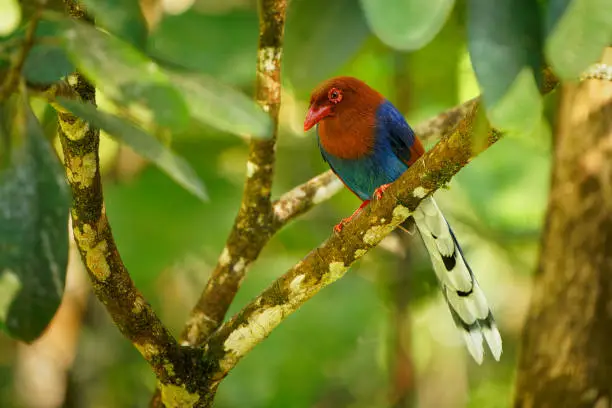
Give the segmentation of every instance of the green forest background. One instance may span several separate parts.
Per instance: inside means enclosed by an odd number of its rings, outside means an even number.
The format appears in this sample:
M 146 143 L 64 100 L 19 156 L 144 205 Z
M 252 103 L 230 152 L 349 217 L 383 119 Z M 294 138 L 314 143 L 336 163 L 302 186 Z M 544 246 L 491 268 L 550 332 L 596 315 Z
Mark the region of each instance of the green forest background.
M 348 275 L 309 301 L 259 345 L 230 374 L 220 387 L 215 406 L 223 407 L 386 407 L 397 377 L 393 368 L 398 359 L 397 338 L 401 338 L 414 367 L 414 398 L 418 407 L 510 407 L 519 333 L 527 307 L 547 198 L 550 164 L 550 123 L 544 120 L 535 135 L 509 134 L 462 170 L 436 198 L 451 223 L 495 313 L 504 341 L 504 353 L 499 364 L 488 356 L 481 367 L 471 360 L 441 297 L 428 258 L 419 239 L 414 239 L 407 259 L 397 254 L 398 236 L 392 236 L 353 267 Z M 188 160 L 206 185 L 211 201 L 204 203 L 186 191 L 153 166 L 146 164 L 127 148 L 104 136 L 101 148 L 106 208 L 118 247 L 134 281 L 173 333 L 178 335 L 224 245 L 241 199 L 248 146 L 240 139 L 196 123 L 184 131 L 170 136 L 173 149 Z M 328 169 L 319 154 L 314 132 L 303 133 L 302 125 L 310 91 L 320 81 L 337 74 L 357 76 L 389 98 L 414 125 L 480 94 L 467 51 L 464 7 L 459 0 L 440 33 L 421 50 L 406 53 L 388 47 L 372 34 L 356 0 L 293 0 L 288 13 L 283 63 L 283 92 L 273 197 Z M 201 1 L 183 14 L 165 15 L 152 31 L 145 46 L 150 55 L 171 63 L 213 76 L 253 95 L 258 26 L 255 3 L 247 0 L 227 0 L 223 2 Z M 147 405 L 155 385 L 154 374 L 130 343 L 124 340 L 98 301 L 90 296 L 79 338 L 77 356 L 70 375 L 68 407 L 138 407 Z M 350 192 L 343 191 L 288 226 L 273 238 L 247 276 L 229 315 L 231 315 L 331 234 L 333 225 L 360 204 Z M 24 347 L 0 332 L 0 407 L 17 407 L 15 369 Z M 545 98 L 546 107 L 554 105 L 555 95 Z M 42 102 L 36 114 L 45 115 Z

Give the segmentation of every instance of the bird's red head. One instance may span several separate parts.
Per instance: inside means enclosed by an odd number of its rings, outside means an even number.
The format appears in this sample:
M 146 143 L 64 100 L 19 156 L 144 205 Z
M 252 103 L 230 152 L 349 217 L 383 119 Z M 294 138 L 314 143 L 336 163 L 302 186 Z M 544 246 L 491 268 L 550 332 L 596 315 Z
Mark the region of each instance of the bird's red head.
M 359 114 L 361 110 L 375 110 L 383 99 L 381 95 L 362 81 L 352 77 L 336 77 L 325 81 L 315 88 L 311 95 L 309 109 L 304 124 L 304 130 L 307 131 L 321 121 L 348 115 Z

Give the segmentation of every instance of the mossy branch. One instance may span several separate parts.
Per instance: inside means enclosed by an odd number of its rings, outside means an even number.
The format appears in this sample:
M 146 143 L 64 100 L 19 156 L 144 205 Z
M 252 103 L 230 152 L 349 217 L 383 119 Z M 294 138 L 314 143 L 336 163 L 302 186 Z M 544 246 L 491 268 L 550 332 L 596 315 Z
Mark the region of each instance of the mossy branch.
M 62 146 L 66 175 L 72 191 L 73 199 L 71 214 L 75 240 L 92 282 L 94 293 L 107 309 L 113 320 L 120 330 L 134 345 L 152 367 L 161 382 L 169 382 L 174 375 L 173 365 L 182 359 L 178 344 L 134 285 L 116 247 L 105 212 L 99 166 L 99 129 L 93 128 L 86 122 L 62 110 L 58 114 L 59 120 L 59 134 Z M 95 103 L 95 88 L 79 74 L 73 74 L 69 79 L 72 87 L 82 100 Z
M 490 128 L 484 146 L 476 150 L 474 138 L 476 119 L 480 104 L 475 101 L 451 133 L 444 137 L 435 147 L 425 154 L 388 189 L 382 199 L 374 202 L 352 222 L 346 225 L 340 233 L 334 234 L 319 247 L 314 250 L 277 280 L 266 290 L 216 331 L 207 341 L 207 349 L 218 363 L 214 379 L 219 381 L 257 344 L 267 337 L 282 321 L 323 288 L 342 277 L 353 263 L 360 258 L 409 217 L 423 199 L 448 183 L 454 175 L 479 153 L 494 144 L 503 134 Z M 543 92 L 549 92 L 557 83 L 551 76 L 547 75 Z
M 260 17 L 258 55 L 256 70 L 256 100 L 263 110 L 267 112 L 272 120 L 272 138 L 268 140 L 251 140 L 249 148 L 248 161 L 246 165 L 247 177 L 240 207 L 224 249 L 212 274 L 200 298 L 192 311 L 182 335 L 183 345 L 199 346 L 221 324 L 237 292 L 249 266 L 257 257 L 272 235 L 273 214 L 271 202 L 271 191 L 275 159 L 275 150 L 281 95 L 281 62 L 287 0 L 259 0 L 258 5 Z

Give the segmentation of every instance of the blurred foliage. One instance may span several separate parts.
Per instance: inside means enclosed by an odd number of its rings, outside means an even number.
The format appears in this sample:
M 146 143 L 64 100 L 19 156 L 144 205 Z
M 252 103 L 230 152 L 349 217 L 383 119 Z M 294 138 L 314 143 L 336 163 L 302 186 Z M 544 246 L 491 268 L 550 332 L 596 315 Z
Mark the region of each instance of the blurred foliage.
M 506 348 L 501 363 L 476 367 L 468 360 L 441 298 L 428 259 L 419 244 L 412 254 L 407 320 L 398 324 L 393 318 L 397 305 L 392 294 L 397 284 L 389 272 L 397 268 L 393 237 L 353 267 L 352 273 L 308 302 L 241 362 L 219 389 L 217 407 L 386 407 L 396 359 L 395 336 L 405 330 L 416 375 L 416 404 L 421 407 L 510 407 L 517 338 L 530 290 L 529 276 L 535 265 L 540 231 L 547 198 L 550 158 L 550 125 L 543 113 L 554 111 L 555 95 L 542 99 L 536 90 L 544 57 L 561 77 L 574 80 L 612 38 L 612 3 L 606 0 L 490 1 L 291 0 L 288 13 L 283 70 L 283 100 L 274 191 L 276 196 L 326 169 L 312 135 L 304 135 L 301 126 L 310 90 L 320 81 L 335 74 L 359 76 L 392 100 L 413 124 L 483 92 L 488 118 L 511 134 L 468 165 L 438 197 L 497 315 Z M 243 140 L 229 135 L 268 137 L 271 122 L 252 100 L 257 52 L 258 16 L 253 0 L 179 2 L 123 1 L 84 0 L 103 31 L 46 10 L 37 28 L 34 46 L 26 58 L 22 74 L 29 85 L 46 85 L 67 75 L 77 66 L 98 88 L 98 107 L 63 100 L 65 107 L 105 129 L 100 150 L 107 212 L 122 256 L 135 282 L 177 335 L 221 251 L 239 205 L 248 150 Z M 145 406 L 154 386 L 154 376 L 130 344 L 123 339 L 99 304 L 91 301 L 67 391 L 74 407 Z M 30 242 L 39 242 L 41 215 L 63 205 L 63 193 L 48 180 L 58 167 L 51 151 L 33 150 L 26 155 L 30 183 L 10 176 L 21 147 L 43 142 L 42 131 L 32 124 L 35 133 L 22 131 L 15 141 L 0 133 L 0 191 L 15 187 L 16 194 L 0 195 L 0 207 L 15 203 L 31 209 L 25 218 L 0 219 L 0 247 L 19 236 L 6 225 L 19 225 Z M 231 312 L 239 308 L 329 235 L 332 225 L 359 203 L 344 191 L 281 231 L 268 245 L 246 279 Z M 31 10 L 18 28 L 19 17 L 5 11 L 17 3 L 0 2 L 0 80 L 18 57 Z M 18 407 L 20 387 L 12 378 L 22 352 L 13 340 L 0 336 L 0 407 Z M 47 103 L 35 98 L 31 103 L 46 138 L 57 144 L 52 124 L 57 116 Z M 32 289 L 35 298 L 27 304 L 47 308 L 24 310 L 46 324 L 58 303 L 43 303 L 49 291 Z M 65 218 L 54 220 L 54 255 L 66 255 Z M 51 277 L 48 262 L 34 269 L 41 278 L 25 281 L 26 288 Z M 0 318 L 8 283 L 0 273 Z M 205 184 L 210 202 L 201 202 Z M 9 331 L 13 335 L 31 340 L 32 336 Z M 7 268 L 1 254 L 0 272 Z
M 2 230 L 0 237 L 0 326 L 14 337 L 30 342 L 39 337 L 59 306 L 63 293 L 68 257 L 68 209 L 70 196 L 63 169 L 54 156 L 52 147 L 46 139 L 43 131 L 23 95 L 15 95 L 0 105 L 0 112 L 3 138 L 14 139 L 17 146 L 11 150 L 10 164 L 0 174 L 0 223 Z M 27 140 L 19 140 L 22 134 Z

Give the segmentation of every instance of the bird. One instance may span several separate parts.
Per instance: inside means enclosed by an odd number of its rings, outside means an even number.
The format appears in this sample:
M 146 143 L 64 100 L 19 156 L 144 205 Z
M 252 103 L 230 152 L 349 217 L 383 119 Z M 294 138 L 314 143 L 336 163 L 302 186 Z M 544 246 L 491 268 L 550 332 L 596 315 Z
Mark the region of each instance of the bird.
M 325 80 L 312 91 L 304 125 L 304 132 L 316 126 L 319 149 L 324 160 L 349 190 L 362 200 L 362 204 L 350 217 L 342 219 L 334 228 L 337 233 L 374 199 L 381 199 L 386 189 L 426 152 L 423 145 L 398 109 L 386 98 L 364 82 L 354 77 L 340 76 Z M 483 362 L 485 341 L 495 360 L 499 361 L 502 353 L 502 339 L 485 296 L 464 256 L 454 233 L 433 197 L 425 197 L 412 214 L 414 221 L 427 250 L 444 298 L 449 308 L 453 321 L 462 334 L 468 351 L 479 365 Z

